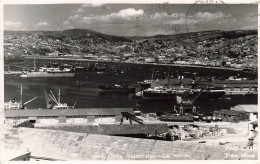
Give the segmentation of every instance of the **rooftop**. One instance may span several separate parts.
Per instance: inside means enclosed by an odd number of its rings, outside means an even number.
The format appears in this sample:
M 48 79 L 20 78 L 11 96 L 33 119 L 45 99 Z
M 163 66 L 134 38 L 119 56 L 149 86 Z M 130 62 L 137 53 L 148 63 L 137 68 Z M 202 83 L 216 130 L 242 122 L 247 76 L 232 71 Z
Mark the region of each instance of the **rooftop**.
M 238 105 L 234 107 L 233 110 L 242 111 L 244 111 L 250 113 L 258 113 L 258 105 Z
M 43 127 L 41 128 L 47 129 L 58 130 L 74 132 L 83 133 L 101 134 L 110 135 L 114 135 L 133 134 L 146 134 L 151 133 L 149 134 L 162 133 L 167 133 L 168 131 L 168 129 L 167 124 L 131 124 L 123 124 L 121 125 L 109 125 L 89 126 L 51 126 Z
M 243 111 L 229 110 L 222 109 L 219 111 L 214 111 L 214 113 L 219 114 L 223 114 L 237 116 L 240 114 L 243 114 L 247 113 Z
M 5 110 L 4 113 L 5 117 L 26 117 L 49 116 L 93 116 L 106 115 L 110 115 L 121 116 L 121 112 L 127 112 L 133 114 L 134 114 L 132 108 L 81 108 L 79 109 L 43 109 L 23 110 Z

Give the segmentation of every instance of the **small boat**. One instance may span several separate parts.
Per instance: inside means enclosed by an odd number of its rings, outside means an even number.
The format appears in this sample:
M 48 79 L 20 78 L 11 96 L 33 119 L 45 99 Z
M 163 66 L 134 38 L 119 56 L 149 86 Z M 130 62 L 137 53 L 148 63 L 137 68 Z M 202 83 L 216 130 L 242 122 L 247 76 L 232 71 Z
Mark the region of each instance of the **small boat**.
M 80 88 L 80 83 L 77 81 L 76 87 L 79 88 Z
M 150 88 L 151 84 L 153 81 L 154 80 L 145 80 L 141 82 L 138 82 L 139 85 L 144 89 Z
M 104 74 L 104 71 L 98 71 L 97 74 Z
M 143 88 L 141 89 L 146 89 L 150 88 L 152 83 L 154 80 L 153 81 L 154 75 L 154 67 L 153 69 L 151 79 L 142 81 L 140 82 L 136 82 Z

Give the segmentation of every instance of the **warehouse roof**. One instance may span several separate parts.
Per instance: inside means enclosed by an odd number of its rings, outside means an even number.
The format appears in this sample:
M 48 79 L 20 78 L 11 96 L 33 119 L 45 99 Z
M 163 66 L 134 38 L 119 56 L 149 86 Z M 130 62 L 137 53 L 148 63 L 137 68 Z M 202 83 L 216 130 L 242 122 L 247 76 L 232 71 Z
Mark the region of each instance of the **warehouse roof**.
M 235 109 L 240 107 L 241 109 L 242 110 L 249 113 L 258 113 L 258 105 L 238 105 L 234 107 Z
M 108 115 L 112 115 L 121 116 L 121 112 L 127 112 L 133 114 L 133 109 L 131 108 L 81 108 L 79 109 L 43 109 L 23 110 L 5 110 L 4 113 L 5 117 L 26 117 L 49 116 L 89 116 Z
M 229 110 L 222 109 L 219 111 L 214 111 L 214 113 L 219 114 L 223 114 L 236 116 L 240 114 L 244 114 L 247 113 L 243 111 Z
M 41 127 L 43 128 L 57 130 L 67 131 L 71 132 L 86 133 L 98 134 L 113 135 L 117 135 L 136 134 L 146 134 L 151 133 L 149 134 L 162 133 L 167 133 L 168 131 L 168 129 L 167 124 L 125 124 L 121 125 L 109 125 L 89 126 L 55 126 Z

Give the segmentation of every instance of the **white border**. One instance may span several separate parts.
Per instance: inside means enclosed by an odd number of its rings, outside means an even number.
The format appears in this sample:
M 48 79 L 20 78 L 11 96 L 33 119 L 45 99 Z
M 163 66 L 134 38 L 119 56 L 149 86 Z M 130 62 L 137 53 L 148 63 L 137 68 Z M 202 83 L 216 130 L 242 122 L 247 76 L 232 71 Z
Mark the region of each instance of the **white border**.
M 133 0 L 129 1 L 121 0 L 78 0 L 72 1 L 74 0 L 46 0 L 42 1 L 38 0 L 0 0 L 0 39 L 1 37 L 0 44 L 0 74 L 1 72 L 0 81 L 1 82 L 0 89 L 1 93 L 0 94 L 0 139 L 1 137 L 0 144 L 0 164 L 1 162 L 1 154 L 2 156 L 4 151 L 3 148 L 3 114 L 4 92 L 4 73 L 3 69 L 4 65 L 3 56 L 4 55 L 3 50 L 3 5 L 8 4 L 73 4 L 92 3 L 90 2 L 99 3 L 127 3 L 132 4 L 141 3 L 145 4 L 146 3 L 160 3 L 181 4 L 193 4 L 196 0 L 186 0 L 185 2 L 180 0 L 140 0 Z M 259 163 L 260 154 L 258 148 L 258 160 L 240 160 L 242 161 L 232 160 L 227 161 L 221 160 L 216 161 L 214 160 L 209 161 L 203 160 L 159 160 L 154 161 L 150 160 L 148 161 L 140 160 L 133 160 L 131 161 L 127 160 L 119 161 L 121 160 L 113 161 L 77 161 L 55 162 L 56 163 L 82 163 L 86 164 L 86 162 L 95 164 L 104 163 L 119 164 L 123 162 L 126 163 L 136 163 L 149 164 L 153 163 L 160 164 L 164 164 L 181 163 L 190 163 L 194 164 L 207 163 L 217 164 L 222 163 L 247 164 L 251 163 L 254 164 Z M 229 4 L 259 4 L 260 0 L 252 0 L 248 1 L 244 0 L 223 0 L 224 3 Z M 258 39 L 259 37 L 259 29 L 260 25 L 259 24 L 260 19 L 258 16 Z M 258 43 L 258 55 L 260 47 Z M 260 10 L 258 6 L 258 15 L 260 12 Z M 49 163 L 48 161 L 40 163 Z M 258 70 L 258 78 L 260 74 Z M 201 0 L 205 2 L 208 0 Z M 258 57 L 258 64 L 260 60 Z M 258 96 L 258 103 L 260 99 Z M 10 163 L 16 163 L 15 161 Z M 18 163 L 24 163 L 23 161 Z M 29 163 L 34 163 L 33 161 Z M 215 1 L 217 0 L 212 0 Z M 259 149 L 259 144 L 258 147 Z

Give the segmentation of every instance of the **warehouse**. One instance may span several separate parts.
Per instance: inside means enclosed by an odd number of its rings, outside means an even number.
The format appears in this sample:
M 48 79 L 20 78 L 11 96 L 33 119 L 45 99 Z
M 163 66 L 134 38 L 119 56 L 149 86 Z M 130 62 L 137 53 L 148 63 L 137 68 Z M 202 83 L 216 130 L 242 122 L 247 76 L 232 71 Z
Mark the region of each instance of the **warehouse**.
M 249 115 L 248 113 L 244 111 L 228 110 L 223 109 L 219 111 L 214 111 L 213 114 L 213 116 L 218 118 L 222 118 L 223 121 L 236 122 L 242 121 L 246 121 L 249 120 Z
M 80 123 L 111 123 L 120 122 L 122 116 L 121 112 L 127 112 L 131 114 L 133 114 L 133 109 L 131 108 L 84 108 L 82 109 L 46 109 L 24 110 L 8 110 L 4 111 L 5 119 L 5 123 L 6 125 L 10 125 L 12 126 L 17 125 L 25 121 L 30 121 L 31 123 L 46 124 L 69 123 L 69 124 Z
M 249 117 L 250 121 L 254 121 L 258 119 L 258 105 L 253 105 L 250 104 L 246 105 L 237 105 L 232 108 L 231 109 L 231 110 L 240 111 L 246 112 L 249 113 Z

